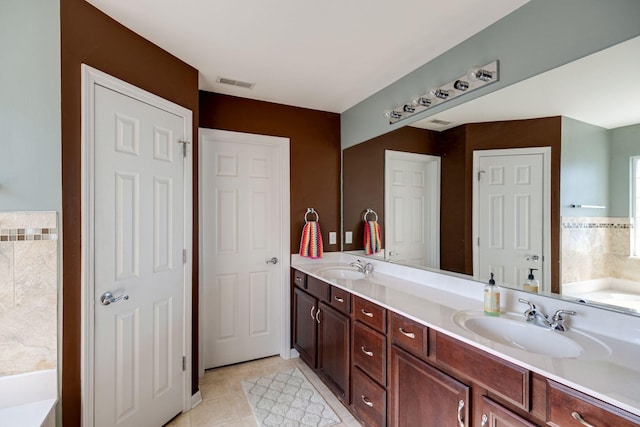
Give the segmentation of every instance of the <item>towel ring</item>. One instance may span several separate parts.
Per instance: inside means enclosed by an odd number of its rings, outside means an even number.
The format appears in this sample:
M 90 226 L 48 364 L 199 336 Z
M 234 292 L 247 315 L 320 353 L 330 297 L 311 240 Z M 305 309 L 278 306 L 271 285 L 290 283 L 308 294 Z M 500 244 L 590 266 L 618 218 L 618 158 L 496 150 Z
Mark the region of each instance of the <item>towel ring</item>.
M 370 213 L 374 215 L 375 217 L 374 221 L 378 222 L 378 217 L 377 213 L 373 210 L 369 208 L 367 208 L 367 209 L 363 216 L 363 221 L 368 221 L 367 217 Z
M 308 214 L 315 214 L 316 216 L 316 217 L 315 221 L 318 222 L 319 220 L 319 214 L 313 209 L 315 208 L 308 208 L 305 214 L 304 218 L 305 220 L 305 224 L 309 222 L 308 218 L 307 217 Z

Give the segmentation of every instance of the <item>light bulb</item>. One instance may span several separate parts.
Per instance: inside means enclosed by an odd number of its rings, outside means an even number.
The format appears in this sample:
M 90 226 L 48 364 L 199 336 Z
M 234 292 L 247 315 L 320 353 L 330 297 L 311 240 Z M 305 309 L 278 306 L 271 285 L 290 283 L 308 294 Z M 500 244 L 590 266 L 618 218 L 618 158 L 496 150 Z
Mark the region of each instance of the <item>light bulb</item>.
M 409 113 L 413 113 L 415 110 L 415 106 L 410 103 L 409 104 L 405 104 L 403 107 L 403 111 Z
M 449 96 L 452 95 L 452 91 L 446 90 L 439 88 L 435 89 L 432 89 L 429 94 L 437 98 L 444 100 L 448 99 Z
M 469 88 L 469 84 L 467 81 L 461 80 L 456 80 L 454 83 L 454 88 L 460 91 L 465 91 Z
M 468 75 L 469 79 L 475 81 L 479 80 L 484 82 L 488 82 L 492 80 L 493 78 L 493 74 L 491 71 L 485 70 L 477 66 L 475 66 L 469 71 Z
M 402 114 L 400 112 L 393 110 L 387 110 L 389 111 L 385 111 L 384 116 L 388 119 L 397 119 L 401 118 Z
M 420 97 L 413 100 L 412 103 L 415 106 L 429 107 L 431 104 L 432 103 L 430 99 L 426 97 Z

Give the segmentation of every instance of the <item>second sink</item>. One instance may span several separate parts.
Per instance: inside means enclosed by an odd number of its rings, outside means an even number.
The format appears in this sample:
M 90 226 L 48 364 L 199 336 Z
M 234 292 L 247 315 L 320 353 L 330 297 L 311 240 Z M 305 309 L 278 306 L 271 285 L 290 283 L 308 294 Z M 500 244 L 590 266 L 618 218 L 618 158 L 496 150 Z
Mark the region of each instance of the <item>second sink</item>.
M 454 314 L 453 320 L 459 326 L 476 335 L 489 340 L 493 342 L 529 352 L 557 358 L 580 358 L 584 356 L 591 358 L 601 358 L 610 355 L 610 349 L 602 342 L 581 332 L 574 330 L 563 332 L 555 331 L 526 322 L 522 316 L 511 314 L 503 314 L 499 317 L 487 316 L 477 311 L 461 311 Z

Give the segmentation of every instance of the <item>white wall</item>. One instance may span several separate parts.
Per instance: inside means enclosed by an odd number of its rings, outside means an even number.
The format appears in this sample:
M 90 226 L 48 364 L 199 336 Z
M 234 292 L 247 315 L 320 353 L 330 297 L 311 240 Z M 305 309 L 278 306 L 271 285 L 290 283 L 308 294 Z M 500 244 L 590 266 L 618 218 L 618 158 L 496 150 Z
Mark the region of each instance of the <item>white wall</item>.
M 60 29 L 59 2 L 55 0 L 0 0 L 0 211 L 31 211 L 36 210 L 61 211 L 61 138 Z

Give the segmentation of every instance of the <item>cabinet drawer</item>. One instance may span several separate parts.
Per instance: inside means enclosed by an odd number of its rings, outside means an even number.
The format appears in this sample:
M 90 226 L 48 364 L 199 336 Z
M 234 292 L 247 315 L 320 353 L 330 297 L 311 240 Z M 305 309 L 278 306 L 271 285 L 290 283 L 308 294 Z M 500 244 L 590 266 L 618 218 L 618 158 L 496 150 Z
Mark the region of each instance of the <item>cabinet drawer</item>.
M 530 401 L 530 374 L 528 370 L 462 343 L 441 333 L 437 333 L 436 342 L 436 359 L 453 369 L 458 371 L 504 399 L 522 409 L 529 411 Z
M 386 391 L 363 373 L 357 366 L 353 371 L 352 376 L 352 388 L 353 392 L 352 399 L 352 405 L 356 413 L 366 426 L 379 426 L 381 427 L 386 425 Z
M 390 331 L 392 343 L 397 345 L 419 356 L 428 356 L 428 329 L 427 327 L 393 312 L 390 312 Z
M 354 296 L 354 302 L 353 311 L 355 319 L 383 333 L 386 333 L 386 310 L 378 305 L 356 296 Z
M 578 427 L 586 425 L 591 425 L 601 427 L 630 427 L 640 425 L 640 417 L 634 415 L 601 401 L 548 379 L 548 416 L 547 420 L 549 425 L 560 427 Z M 581 417 L 587 424 L 583 424 L 574 418 L 574 413 L 576 418 Z
M 354 325 L 353 343 L 352 356 L 354 365 L 359 367 L 380 384 L 386 385 L 386 337 L 378 332 L 356 321 Z
M 293 269 L 293 275 L 294 285 L 297 286 L 302 289 L 306 289 L 306 274 L 298 270 Z
M 339 311 L 346 314 L 350 314 L 351 300 L 351 294 L 344 290 L 331 286 L 330 295 L 330 305 L 335 308 Z
M 323 281 L 311 276 L 307 276 L 306 283 L 306 291 L 317 298 L 322 301 L 329 301 L 329 295 L 330 285 Z

